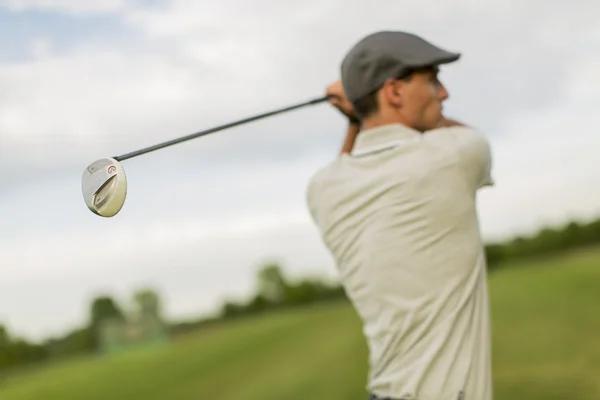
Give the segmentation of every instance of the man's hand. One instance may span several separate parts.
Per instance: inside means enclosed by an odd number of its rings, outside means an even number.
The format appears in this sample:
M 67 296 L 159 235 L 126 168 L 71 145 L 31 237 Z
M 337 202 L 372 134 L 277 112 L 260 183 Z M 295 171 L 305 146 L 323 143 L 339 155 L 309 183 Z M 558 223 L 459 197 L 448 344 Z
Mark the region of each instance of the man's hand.
M 337 108 L 349 121 L 349 124 L 341 151 L 341 154 L 346 154 L 351 152 L 360 129 L 360 122 L 354 111 L 353 107 L 347 98 L 343 89 L 341 80 L 338 80 L 327 87 L 326 93 L 329 97 L 330 104 Z
M 347 98 L 344 91 L 341 80 L 338 80 L 327 87 L 326 95 L 330 96 L 329 103 L 338 109 L 343 115 L 349 119 L 351 123 L 359 124 L 359 120 L 355 113 L 352 105 Z

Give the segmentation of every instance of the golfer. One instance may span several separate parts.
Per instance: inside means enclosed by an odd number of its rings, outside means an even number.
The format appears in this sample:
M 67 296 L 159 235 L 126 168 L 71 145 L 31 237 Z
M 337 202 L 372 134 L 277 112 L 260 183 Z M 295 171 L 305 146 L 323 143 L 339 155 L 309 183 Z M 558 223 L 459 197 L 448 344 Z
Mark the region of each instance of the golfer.
M 459 60 L 460 55 L 439 48 L 410 33 L 385 31 L 372 34 L 359 41 L 344 58 L 341 67 L 341 80 L 327 88 L 331 103 L 349 119 L 349 127 L 341 154 L 329 165 L 321 169 L 311 178 L 307 192 L 308 207 L 324 242 L 334 258 L 346 293 L 363 322 L 363 330 L 369 347 L 369 368 L 368 391 L 371 399 L 412 400 L 492 400 L 489 310 L 485 256 L 476 209 L 477 190 L 492 183 L 490 148 L 484 136 L 475 129 L 444 117 L 441 106 L 449 94 L 438 78 L 438 66 Z

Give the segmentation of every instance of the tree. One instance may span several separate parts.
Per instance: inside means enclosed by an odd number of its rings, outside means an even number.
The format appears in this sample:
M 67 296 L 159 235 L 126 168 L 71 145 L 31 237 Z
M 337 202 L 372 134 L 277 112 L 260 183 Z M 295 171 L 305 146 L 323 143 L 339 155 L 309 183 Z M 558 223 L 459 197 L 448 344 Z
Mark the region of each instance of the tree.
M 8 331 L 4 325 L 0 324 L 0 371 L 10 365 L 10 345 L 11 345 L 9 336 Z
M 0 346 L 2 346 L 8 344 L 10 341 L 10 336 L 9 336 L 7 328 L 4 325 L 0 324 Z
M 90 310 L 90 324 L 95 327 L 100 323 L 106 320 L 113 319 L 121 321 L 126 320 L 123 312 L 118 306 L 116 302 L 112 297 L 108 296 L 100 296 L 95 298 L 92 302 Z
M 322 287 L 318 282 L 306 279 L 290 287 L 288 290 L 286 298 L 286 302 L 291 305 L 302 305 L 313 302 L 318 301 L 322 292 L 323 292 Z
M 261 294 L 257 294 L 252 297 L 252 298 L 248 303 L 246 306 L 246 310 L 250 313 L 256 313 L 264 311 L 268 308 L 270 304 L 268 300 Z
M 125 321 L 125 315 L 119 307 L 114 299 L 107 295 L 99 296 L 93 299 L 90 308 L 90 318 L 89 325 L 91 340 L 93 347 L 97 349 L 100 343 L 100 330 L 105 323 L 113 321 L 120 322 Z
M 136 310 L 139 317 L 144 318 L 149 317 L 157 320 L 161 320 L 161 304 L 160 297 L 157 292 L 151 289 L 142 289 L 135 292 L 134 296 L 134 303 L 137 305 Z
M 224 318 L 229 318 L 241 315 L 244 313 L 245 309 L 244 305 L 234 301 L 227 301 L 222 305 L 221 316 Z
M 276 263 L 268 263 L 260 268 L 258 272 L 258 291 L 261 296 L 272 302 L 279 302 L 285 298 L 286 293 L 288 286 L 280 265 Z

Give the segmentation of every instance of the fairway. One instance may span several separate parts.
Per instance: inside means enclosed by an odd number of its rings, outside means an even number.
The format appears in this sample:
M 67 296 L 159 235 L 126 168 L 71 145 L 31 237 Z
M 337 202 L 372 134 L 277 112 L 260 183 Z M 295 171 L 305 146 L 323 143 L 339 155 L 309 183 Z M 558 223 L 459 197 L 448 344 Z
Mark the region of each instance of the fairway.
M 61 399 L 147 399 L 290 400 L 322 399 L 327 400 L 366 399 L 367 352 L 358 318 L 346 301 L 230 322 L 198 332 L 168 345 L 105 358 L 93 358 L 54 365 L 28 374 L 20 374 L 0 382 L 0 400 Z M 600 400 L 600 318 L 596 309 L 600 302 L 600 250 L 579 252 L 551 260 L 514 264 L 490 274 L 493 326 L 493 364 L 495 399 L 544 400 L 567 399 Z

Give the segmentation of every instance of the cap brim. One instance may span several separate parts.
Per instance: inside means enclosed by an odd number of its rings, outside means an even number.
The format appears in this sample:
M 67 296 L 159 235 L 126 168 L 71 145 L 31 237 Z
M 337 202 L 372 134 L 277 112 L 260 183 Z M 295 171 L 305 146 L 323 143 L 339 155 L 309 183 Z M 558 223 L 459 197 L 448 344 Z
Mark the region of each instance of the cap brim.
M 445 53 L 441 55 L 435 60 L 434 61 L 436 65 L 452 63 L 459 60 L 462 54 L 458 53 L 444 52 Z
M 452 63 L 458 61 L 462 55 L 459 53 L 455 53 L 437 49 L 437 51 L 433 51 L 429 54 L 423 56 L 418 61 L 414 63 L 413 67 L 422 67 L 435 66 Z

